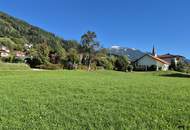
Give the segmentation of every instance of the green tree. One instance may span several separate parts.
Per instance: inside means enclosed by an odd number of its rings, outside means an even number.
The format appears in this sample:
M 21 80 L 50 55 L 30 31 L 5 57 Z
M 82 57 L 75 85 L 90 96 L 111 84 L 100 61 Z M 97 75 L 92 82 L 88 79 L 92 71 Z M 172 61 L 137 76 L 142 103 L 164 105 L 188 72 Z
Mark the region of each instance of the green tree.
M 79 60 L 79 56 L 77 50 L 73 48 L 69 49 L 67 56 L 69 62 L 70 61 L 73 63 L 71 64 L 76 64 Z
M 68 40 L 64 42 L 63 47 L 64 47 L 66 51 L 68 51 L 73 48 L 74 49 L 78 50 L 78 49 L 80 45 L 76 40 Z
M 115 62 L 115 69 L 118 71 L 126 71 L 129 63 L 128 61 L 128 57 L 126 56 L 118 56 L 118 57 Z
M 39 64 L 48 64 L 49 62 L 49 48 L 47 44 L 45 43 L 40 44 L 36 45 L 36 47 L 30 50 L 30 54 L 33 60 L 37 60 Z
M 107 54 L 108 54 L 107 49 L 103 48 L 100 49 L 100 50 L 96 52 L 95 60 L 98 67 L 99 66 L 100 66 L 104 68 L 105 69 L 112 70 L 113 69 L 113 65 L 109 58 Z
M 177 70 L 177 64 L 176 59 L 172 59 L 171 62 L 170 69 L 173 70 Z
M 91 68 L 92 61 L 95 56 L 96 50 L 99 46 L 99 44 L 96 40 L 97 36 L 95 32 L 88 31 L 88 32 L 83 35 L 82 34 L 81 41 L 82 47 L 84 51 L 85 55 L 85 60 L 87 60 L 88 68 L 89 71 Z
M 66 52 L 64 48 L 60 47 L 61 48 L 57 49 L 56 54 L 57 52 L 57 58 L 59 63 L 63 64 L 65 59 L 66 59 Z
M 190 65 L 188 65 L 186 72 L 186 73 L 190 74 Z

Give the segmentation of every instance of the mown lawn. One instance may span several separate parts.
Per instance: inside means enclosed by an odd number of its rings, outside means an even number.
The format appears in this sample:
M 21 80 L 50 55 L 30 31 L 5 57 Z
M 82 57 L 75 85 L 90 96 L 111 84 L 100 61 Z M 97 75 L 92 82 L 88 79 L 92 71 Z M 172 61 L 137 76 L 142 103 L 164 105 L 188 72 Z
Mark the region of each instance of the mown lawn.
M 81 130 L 160 130 L 190 129 L 190 77 L 179 74 L 151 73 L 125 73 L 109 71 L 86 72 L 80 71 L 4 71 L 0 71 L 0 129 L 30 129 L 51 130 L 55 129 L 74 130 L 72 129 Z

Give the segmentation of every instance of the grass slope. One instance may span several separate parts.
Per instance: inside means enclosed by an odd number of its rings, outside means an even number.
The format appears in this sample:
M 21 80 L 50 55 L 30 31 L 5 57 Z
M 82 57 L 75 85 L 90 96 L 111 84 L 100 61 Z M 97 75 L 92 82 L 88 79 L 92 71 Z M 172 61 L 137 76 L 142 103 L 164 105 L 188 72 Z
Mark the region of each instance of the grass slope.
M 5 129 L 63 129 L 67 130 L 72 129 L 82 130 L 84 129 L 91 130 L 95 129 L 102 130 L 110 129 L 121 130 L 143 130 L 158 130 L 156 129 L 164 130 L 169 129 L 173 130 L 181 128 L 186 128 L 190 127 L 190 78 L 186 77 L 175 77 L 168 74 L 164 76 L 160 76 L 163 74 L 151 73 L 124 73 L 108 71 L 91 72 L 73 71 L 45 71 L 41 72 L 27 71 L 1 71 L 0 76 L 0 128 Z
M 28 65 L 20 63 L 19 65 L 19 63 L 15 64 L 11 63 L 2 63 L 0 60 L 0 71 L 6 71 L 4 70 L 8 71 L 12 71 L 15 70 L 13 71 L 18 70 L 30 70 L 30 67 Z

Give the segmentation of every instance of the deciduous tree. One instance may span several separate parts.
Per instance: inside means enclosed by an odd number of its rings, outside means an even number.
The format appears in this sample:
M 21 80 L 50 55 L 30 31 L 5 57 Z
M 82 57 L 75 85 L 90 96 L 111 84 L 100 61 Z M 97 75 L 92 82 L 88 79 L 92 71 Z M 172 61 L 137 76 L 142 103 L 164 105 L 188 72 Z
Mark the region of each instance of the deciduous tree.
M 88 32 L 83 35 L 82 34 L 81 41 L 82 47 L 84 50 L 85 55 L 85 59 L 89 61 L 87 62 L 88 66 L 88 70 L 92 69 L 91 68 L 92 59 L 94 58 L 96 50 L 99 46 L 99 41 L 98 43 L 96 39 L 97 37 L 97 36 L 95 32 L 88 31 Z

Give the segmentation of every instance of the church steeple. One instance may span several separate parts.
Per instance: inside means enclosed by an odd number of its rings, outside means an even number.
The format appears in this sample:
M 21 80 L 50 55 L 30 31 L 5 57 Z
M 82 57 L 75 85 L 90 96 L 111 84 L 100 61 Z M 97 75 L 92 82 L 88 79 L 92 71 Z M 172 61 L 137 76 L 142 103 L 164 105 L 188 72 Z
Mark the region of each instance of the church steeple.
M 156 57 L 157 57 L 157 53 L 154 45 L 153 44 L 152 55 Z

